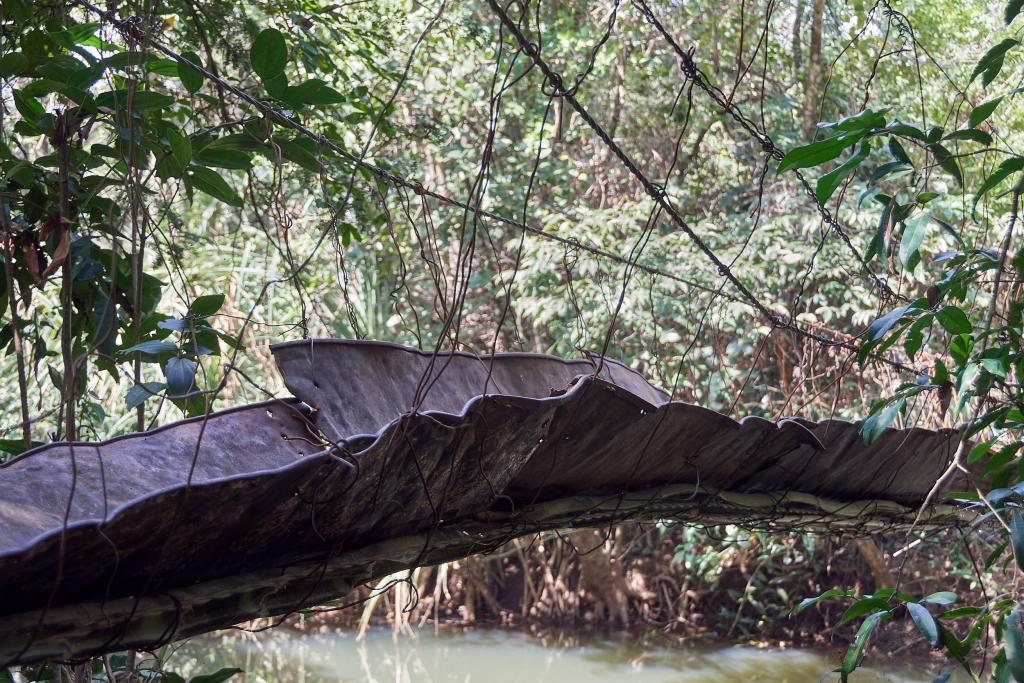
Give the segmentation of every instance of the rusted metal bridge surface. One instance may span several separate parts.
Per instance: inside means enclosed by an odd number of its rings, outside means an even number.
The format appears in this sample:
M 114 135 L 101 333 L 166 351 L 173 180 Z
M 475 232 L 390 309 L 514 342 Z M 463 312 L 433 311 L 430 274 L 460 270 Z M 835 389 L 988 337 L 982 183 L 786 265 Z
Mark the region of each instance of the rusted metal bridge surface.
M 702 524 L 731 523 L 771 529 L 873 529 L 908 525 L 952 457 L 960 437 L 955 431 L 893 430 L 866 446 L 852 422 L 733 418 L 696 406 L 676 401 L 615 361 L 565 360 L 536 354 L 432 354 L 387 343 L 322 340 L 285 343 L 273 351 L 292 397 L 228 410 L 99 443 L 53 444 L 28 452 L 0 468 L 0 664 L 74 658 L 131 647 L 140 649 L 259 616 L 279 615 L 342 596 L 361 583 L 405 569 L 493 550 L 511 539 L 549 529 L 606 525 L 616 521 L 669 519 Z M 956 509 L 933 505 L 921 518 L 925 525 L 947 524 L 956 519 Z

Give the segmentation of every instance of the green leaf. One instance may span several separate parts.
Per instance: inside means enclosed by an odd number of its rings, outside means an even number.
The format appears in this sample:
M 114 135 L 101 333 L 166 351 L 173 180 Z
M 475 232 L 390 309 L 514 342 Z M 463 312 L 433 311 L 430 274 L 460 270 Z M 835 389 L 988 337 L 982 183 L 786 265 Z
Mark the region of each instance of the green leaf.
M 927 141 L 927 135 L 917 127 L 897 121 L 887 127 L 888 131 L 894 134 L 918 140 L 923 142 Z
M 328 105 L 341 103 L 345 101 L 345 97 L 336 90 L 331 87 L 322 79 L 309 79 L 298 85 L 288 87 L 284 94 L 283 98 L 291 103 L 298 105 Z
M 307 139 L 309 144 L 295 140 L 279 139 L 275 138 L 272 144 L 276 144 L 280 150 L 282 157 L 297 164 L 303 168 L 312 172 L 319 173 L 321 166 L 319 160 L 315 152 L 315 143 Z M 309 147 L 313 147 L 312 151 Z
M 977 444 L 971 450 L 967 458 L 967 464 L 973 464 L 986 455 L 991 449 L 998 439 L 999 438 L 995 437 Z
M 193 95 L 201 89 L 204 82 L 204 76 L 196 70 L 179 62 L 177 65 L 177 74 L 183 85 L 188 92 Z M 204 65 L 199 55 L 191 51 L 186 51 L 180 55 L 190 62 L 201 67 Z
M 1004 646 L 1007 664 L 1017 682 L 1024 681 L 1024 633 L 1022 635 L 1020 606 L 1019 606 L 1005 618 Z
M 1019 567 L 1024 569 L 1024 520 L 1019 509 L 1015 508 L 1011 511 L 1009 523 L 1011 542 L 1015 558 Z
M 973 330 L 972 326 L 963 310 L 955 306 L 947 306 L 936 313 L 936 319 L 951 335 L 970 334 Z
M 974 108 L 970 113 L 968 122 L 971 127 L 975 128 L 989 118 L 1001 102 L 1004 97 L 998 97 L 981 104 Z
M 117 325 L 116 306 L 104 292 L 100 292 L 92 311 L 92 320 L 94 341 L 102 353 L 108 355 L 113 353 L 117 334 Z
M 1007 38 L 988 50 L 976 66 L 969 81 L 969 85 L 981 74 L 983 86 L 987 86 L 995 79 L 1002 67 L 1007 52 L 1021 42 L 1019 40 Z
M 176 351 L 176 347 L 173 343 L 162 340 L 147 340 L 121 350 L 119 353 L 126 354 L 137 352 L 149 355 L 158 355 Z
M 814 167 L 838 157 L 845 149 L 854 145 L 864 137 L 864 132 L 843 134 L 789 150 L 780 163 L 776 173 L 781 173 L 789 169 Z
M 260 32 L 254 40 L 250 49 L 250 61 L 253 69 L 264 83 L 278 76 L 282 75 L 287 64 L 288 54 L 285 38 L 281 32 L 272 28 L 267 28 Z
M 157 396 L 168 386 L 162 382 L 147 382 L 142 384 L 136 385 L 129 389 L 125 398 L 126 409 L 131 410 L 142 404 L 151 397 Z
M 866 133 L 874 129 L 885 127 L 886 123 L 884 112 L 867 109 L 859 113 L 839 120 L 840 121 L 818 124 L 821 129 L 833 129 L 843 133 Z
M 201 149 L 194 154 L 194 160 L 200 165 L 227 169 L 246 170 L 252 167 L 252 163 L 250 156 L 244 152 L 207 146 Z
M 868 179 L 868 183 L 871 184 L 891 175 L 897 174 L 901 175 L 914 169 L 913 167 L 899 161 L 893 161 L 878 166 Z
M 959 185 L 963 186 L 963 175 L 959 163 L 954 155 L 944 146 L 936 142 L 928 145 L 928 149 L 933 153 L 940 167 L 955 178 Z
M 188 393 L 193 387 L 195 381 L 196 365 L 193 360 L 186 358 L 171 357 L 167 362 L 165 366 L 165 374 L 169 394 L 173 396 L 182 396 Z
M 29 61 L 22 52 L 12 51 L 0 57 L 0 78 L 10 78 L 19 75 L 29 67 Z
M 832 588 L 815 597 L 803 599 L 793 610 L 794 613 L 798 613 L 809 607 L 814 605 L 822 601 L 838 597 L 848 597 L 854 594 L 850 589 L 845 589 Z
M 243 669 L 233 668 L 223 668 L 214 673 L 194 676 L 189 679 L 189 683 L 222 683 L 235 675 L 243 672 Z
M 174 97 L 164 94 L 146 90 L 135 92 L 131 99 L 131 107 L 133 112 L 149 111 L 168 108 L 176 102 Z M 96 96 L 95 100 L 97 106 L 114 111 L 127 111 L 129 104 L 129 91 L 123 90 L 106 91 Z
M 939 647 L 941 643 L 939 624 L 927 608 L 920 604 L 911 602 L 906 605 L 912 620 L 919 631 L 933 648 Z
M 920 260 L 919 249 L 924 239 L 930 219 L 927 214 L 922 214 L 907 221 L 901 240 L 899 250 L 899 257 L 905 271 L 912 272 Z
M 888 144 L 890 152 L 896 161 L 913 167 L 913 163 L 909 155 L 906 150 L 896 137 L 890 137 Z
M 220 174 L 205 167 L 193 167 L 188 178 L 195 188 L 231 206 L 240 207 L 244 204 L 241 199 L 223 178 Z
M 886 599 L 869 596 L 855 601 L 844 613 L 839 621 L 835 624 L 834 628 L 839 628 L 849 622 L 866 614 L 881 612 L 889 610 L 892 607 Z
M 149 73 L 169 77 L 179 77 L 179 63 L 175 60 L 163 58 L 155 58 L 148 61 L 147 66 Z
M 1003 161 L 1000 166 L 987 177 L 978 190 L 974 198 L 972 212 L 973 213 L 981 198 L 1013 173 L 1020 171 L 1024 168 L 1024 157 L 1012 157 Z
M 146 64 L 151 58 L 151 54 L 146 52 L 122 51 L 113 54 L 100 61 L 99 66 L 104 69 L 125 69 L 131 67 L 140 66 Z
M 904 338 L 904 350 L 909 359 L 913 360 L 925 341 L 923 331 L 932 325 L 934 318 L 933 314 L 925 314 L 911 324 Z
M 892 402 L 882 409 L 874 413 L 864 420 L 860 429 L 861 434 L 866 444 L 874 443 L 892 424 L 897 416 L 901 413 L 905 406 L 906 402 L 904 398 L 900 398 Z
M 967 129 L 956 131 L 945 136 L 944 140 L 966 140 L 979 143 L 985 145 L 990 145 L 992 142 L 992 136 L 988 133 L 984 131 L 978 130 L 972 127 Z
M 248 133 L 238 133 L 223 136 L 211 140 L 203 147 L 209 149 L 227 149 L 247 152 L 264 151 L 267 149 L 267 144 L 262 140 Z
M 849 676 L 858 666 L 868 640 L 881 620 L 888 617 L 888 612 L 876 612 L 865 619 L 858 630 L 844 657 L 840 670 L 842 683 L 848 683 Z
M 179 333 L 184 332 L 186 326 L 184 321 L 180 319 L 168 318 L 169 319 L 159 320 L 156 324 L 157 328 L 164 329 Z
M 898 307 L 898 308 L 872 322 L 866 332 L 866 337 L 869 342 L 876 342 L 883 338 L 888 331 L 895 325 L 908 313 L 916 311 L 918 307 L 910 305 Z
M 264 85 L 269 95 L 280 100 L 285 101 L 289 89 L 287 78 L 285 74 L 282 72 L 273 77 L 264 80 Z
M 186 167 L 192 159 L 192 148 L 190 138 L 173 128 L 168 128 L 166 132 L 166 137 L 174 159 L 179 163 L 182 168 Z
M 939 605 L 945 605 L 954 604 L 957 600 L 957 595 L 950 591 L 940 591 L 931 594 L 922 599 L 920 602 Z
M 870 142 L 866 141 L 860 144 L 856 152 L 848 160 L 832 171 L 824 175 L 818 180 L 816 188 L 816 197 L 819 203 L 824 204 L 832 195 L 844 179 L 848 176 L 867 158 L 871 150 Z
M 1004 9 L 1004 20 L 1006 25 L 1011 24 L 1014 19 L 1018 16 L 1024 6 L 1024 0 L 1008 0 L 1008 1 Z
M 189 311 L 192 316 L 203 318 L 210 316 L 218 312 L 224 303 L 225 298 L 224 294 L 213 294 L 197 297 L 193 302 Z

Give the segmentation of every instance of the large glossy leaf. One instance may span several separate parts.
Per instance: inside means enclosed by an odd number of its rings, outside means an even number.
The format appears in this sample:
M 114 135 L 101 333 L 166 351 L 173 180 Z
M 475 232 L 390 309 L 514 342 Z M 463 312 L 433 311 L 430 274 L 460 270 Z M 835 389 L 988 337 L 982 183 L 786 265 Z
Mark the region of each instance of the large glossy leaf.
M 125 399 L 126 408 L 130 410 L 135 408 L 154 396 L 158 396 L 166 387 L 166 384 L 162 382 L 148 382 L 134 386 L 128 390 Z
M 287 46 L 283 34 L 277 30 L 270 27 L 260 32 L 254 40 L 250 49 L 250 62 L 254 70 L 264 83 L 283 74 L 288 58 Z
M 192 159 L 192 147 L 189 137 L 170 127 L 166 132 L 166 137 L 173 156 L 174 158 L 182 168 L 186 167 Z
M 126 109 L 130 106 L 133 111 L 140 112 L 167 108 L 174 104 L 175 100 L 172 96 L 147 90 L 137 91 L 129 98 L 129 90 L 120 89 L 115 91 L 108 91 L 98 94 L 95 99 L 97 106 L 118 111 Z
M 928 145 L 928 149 L 933 153 L 939 166 L 948 173 L 953 176 L 959 185 L 963 186 L 963 174 L 958 161 L 951 151 L 942 145 L 936 142 Z
M 984 86 L 989 85 L 999 73 L 1002 67 L 1007 52 L 1012 48 L 1020 44 L 1019 40 L 1007 38 L 988 50 L 976 66 L 972 74 L 969 82 L 973 82 L 979 75 L 982 76 L 982 82 Z
M 177 349 L 173 343 L 162 340 L 147 340 L 121 350 L 120 353 L 125 354 L 137 352 L 149 355 L 158 355 L 172 352 Z
M 192 303 L 189 311 L 192 316 L 199 317 L 208 317 L 218 312 L 224 303 L 225 298 L 225 294 L 212 294 L 197 297 Z
M 832 195 L 845 178 L 849 176 L 868 156 L 871 150 L 870 142 L 866 141 L 860 144 L 854 155 L 834 170 L 824 175 L 818 180 L 816 188 L 816 195 L 818 202 L 824 204 Z
M 236 675 L 244 671 L 238 668 L 222 668 L 216 672 L 209 674 L 205 674 L 194 676 L 189 679 L 189 683 L 222 683 L 227 680 Z
M 973 202 L 974 210 L 982 197 L 1005 180 L 1009 176 L 1018 171 L 1024 170 L 1024 157 L 1011 157 L 1003 161 L 984 181 L 975 195 Z
M 165 365 L 165 375 L 169 394 L 173 396 L 181 396 L 187 394 L 192 388 L 194 384 L 196 371 L 196 364 L 192 359 L 173 357 L 169 359 Z
M 1011 24 L 1014 19 L 1019 15 L 1024 5 L 1024 0 L 1008 0 L 1008 1 L 1004 9 L 1004 20 L 1007 25 Z
M 1002 101 L 1003 97 L 998 97 L 978 105 L 972 110 L 969 116 L 968 122 L 971 127 L 977 127 L 991 116 L 994 111 Z
M 19 75 L 29 67 L 29 61 L 22 52 L 12 51 L 0 57 L 0 78 L 10 78 L 14 76 Z
M 941 634 L 938 622 L 925 606 L 920 604 L 911 602 L 906 605 L 911 618 L 918 630 L 932 647 L 939 647 L 941 643 Z
M 866 110 L 834 122 L 823 123 L 819 125 L 823 129 L 833 129 L 841 133 L 865 133 L 872 130 L 885 127 L 886 123 L 884 112 L 867 109 Z
M 975 142 L 984 145 L 990 145 L 992 142 L 992 136 L 987 132 L 971 128 L 959 130 L 949 134 L 944 137 L 945 140 L 965 140 Z
M 874 613 L 888 610 L 891 606 L 886 599 L 870 596 L 859 599 L 856 601 L 845 611 L 840 620 L 836 623 L 835 628 L 839 628 L 847 623 L 866 614 Z
M 957 595 L 950 591 L 939 591 L 922 598 L 920 602 L 938 605 L 947 605 L 955 603 L 957 599 Z
M 252 164 L 250 156 L 244 152 L 207 146 L 201 149 L 194 154 L 194 160 L 199 164 L 205 166 L 228 169 L 245 170 L 251 168 Z
M 289 140 L 281 138 L 275 138 L 273 142 L 277 146 L 281 153 L 282 158 L 295 163 L 307 170 L 314 172 L 319 172 L 321 166 L 315 150 L 315 143 L 308 139 L 301 139 Z
M 841 683 L 847 683 L 850 675 L 858 666 L 864 650 L 870 637 L 882 619 L 888 616 L 888 612 L 877 612 L 867 617 L 861 625 L 853 641 L 847 650 L 840 669 Z
M 186 90 L 191 94 L 195 94 L 201 89 L 204 82 L 204 77 L 201 73 L 186 65 L 179 63 L 177 65 L 177 74 Z M 198 66 L 204 66 L 202 61 L 197 53 L 190 51 L 182 52 L 182 57 L 194 64 Z
M 210 169 L 203 167 L 193 167 L 188 177 L 193 187 L 207 194 L 232 206 L 242 207 L 242 200 L 221 175 Z
M 284 99 L 296 106 L 309 105 L 326 105 L 342 103 L 346 100 L 344 96 L 321 79 L 309 79 L 296 86 L 291 86 L 287 88 L 283 96 Z
M 1007 665 L 1018 683 L 1024 683 L 1024 635 L 1022 631 L 1020 606 L 1018 606 L 1005 618 L 1004 641 L 1004 647 Z
M 1009 527 L 1010 529 L 1011 543 L 1016 561 L 1019 568 L 1024 569 L 1024 520 L 1019 509 L 1015 507 L 1010 514 Z
M 875 412 L 864 420 L 860 428 L 861 435 L 867 445 L 876 441 L 892 424 L 897 416 L 902 412 L 905 407 L 906 403 L 905 399 L 900 398 L 891 402 L 883 408 Z
M 936 318 L 946 331 L 952 335 L 969 334 L 973 331 L 972 325 L 964 311 L 958 307 L 954 306 L 947 306 L 936 312 Z
M 912 271 L 920 261 L 919 249 L 924 239 L 930 219 L 927 214 L 923 214 L 906 221 L 899 249 L 899 255 L 900 261 L 906 271 Z
M 814 167 L 838 157 L 846 149 L 853 146 L 864 137 L 864 132 L 844 133 L 844 134 L 818 141 L 790 150 L 784 157 L 780 163 L 777 172 L 780 173 L 789 169 Z
M 798 613 L 809 607 L 814 605 L 822 601 L 838 597 L 847 597 L 853 595 L 853 590 L 833 588 L 828 590 L 817 596 L 804 599 L 793 609 L 793 613 Z

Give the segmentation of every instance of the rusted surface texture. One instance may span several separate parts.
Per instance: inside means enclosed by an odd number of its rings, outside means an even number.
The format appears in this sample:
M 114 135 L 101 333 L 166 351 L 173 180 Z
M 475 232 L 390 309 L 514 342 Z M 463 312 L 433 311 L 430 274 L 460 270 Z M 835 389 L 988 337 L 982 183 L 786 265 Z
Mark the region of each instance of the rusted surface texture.
M 675 519 L 695 522 L 730 522 L 777 528 L 907 524 L 953 455 L 956 433 L 893 429 L 867 447 L 851 423 L 733 419 L 699 407 L 676 402 L 620 364 L 573 361 L 521 353 L 482 358 L 465 354 L 430 354 L 380 342 L 292 342 L 273 349 L 293 399 L 253 405 L 98 444 L 50 444 L 0 468 L 0 661 L 75 656 L 149 644 L 321 602 L 365 581 L 404 568 L 463 556 L 542 529 L 578 527 L 624 519 Z M 408 538 L 401 552 L 371 551 Z M 954 514 L 944 509 L 930 523 L 949 522 Z

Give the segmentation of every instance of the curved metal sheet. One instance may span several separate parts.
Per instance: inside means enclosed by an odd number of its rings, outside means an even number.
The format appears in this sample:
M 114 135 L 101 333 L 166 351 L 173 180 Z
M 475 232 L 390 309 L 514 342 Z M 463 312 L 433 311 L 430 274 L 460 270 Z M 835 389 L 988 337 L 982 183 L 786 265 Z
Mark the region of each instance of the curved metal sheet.
M 59 653 L 68 657 L 153 642 L 323 600 L 358 582 L 408 566 L 448 559 L 541 529 L 580 526 L 622 519 L 675 519 L 789 526 L 907 522 L 947 464 L 958 439 L 953 431 L 891 430 L 869 447 L 849 422 L 736 420 L 697 406 L 673 401 L 620 363 L 573 361 L 529 354 L 503 354 L 490 358 L 454 352 L 435 355 L 387 343 L 328 340 L 280 344 L 273 352 L 294 399 L 252 405 L 97 444 L 51 444 L 0 467 L 0 658 L 28 661 Z M 398 560 L 337 563 L 388 539 L 418 537 L 420 552 Z M 106 605 L 122 617 L 92 626 L 70 625 L 69 613 L 93 614 Z M 153 611 L 163 614 L 162 633 L 138 621 Z M 257 612 L 247 597 L 257 590 L 267 592 Z M 203 606 L 203 617 L 188 620 L 184 612 Z M 319 572 L 300 581 L 291 569 Z M 150 612 L 127 609 L 124 604 L 147 605 Z M 470 526 L 478 536 L 458 536 Z M 177 595 L 168 608 L 164 595 Z

